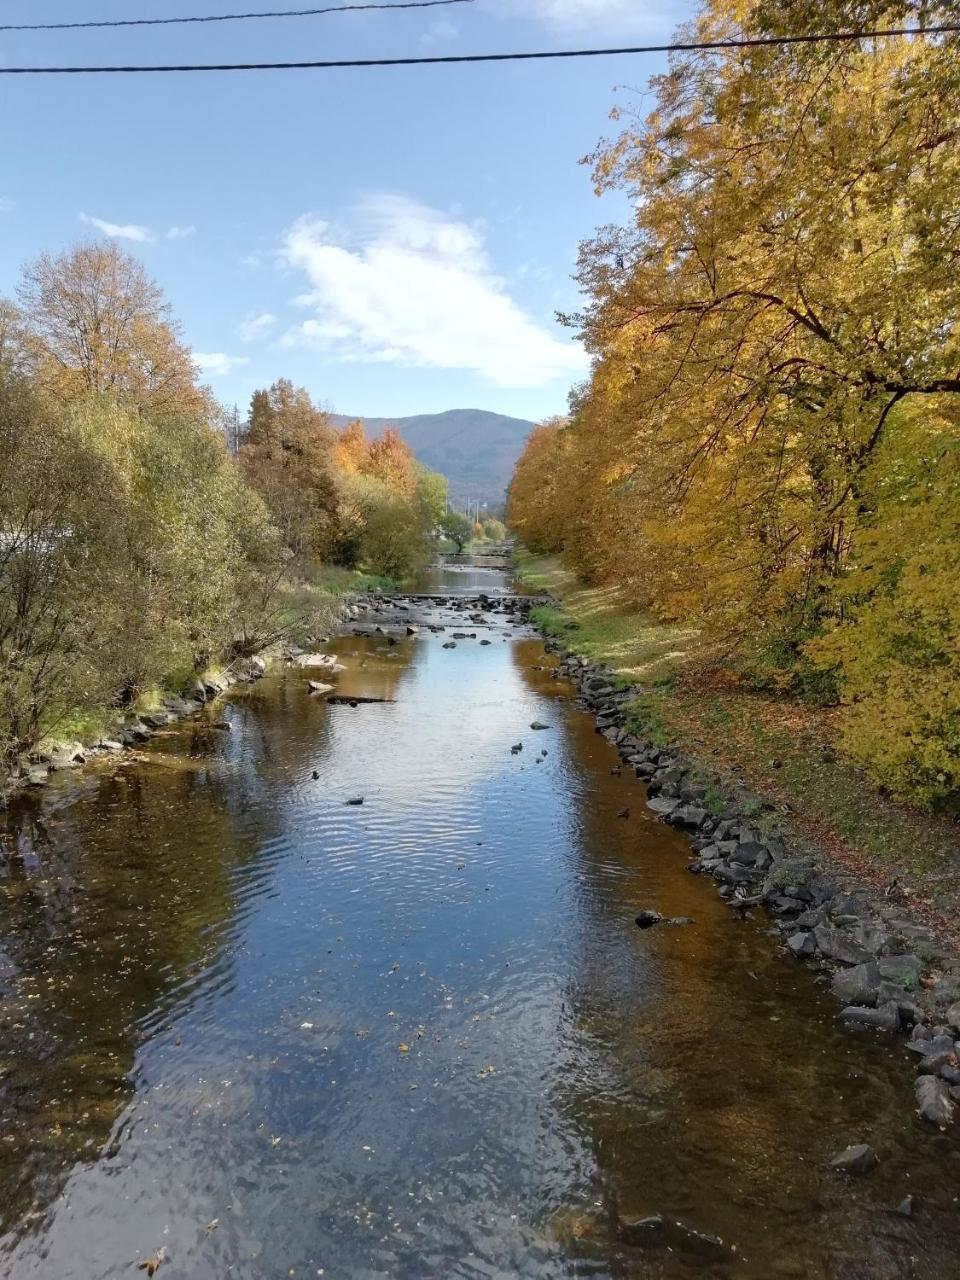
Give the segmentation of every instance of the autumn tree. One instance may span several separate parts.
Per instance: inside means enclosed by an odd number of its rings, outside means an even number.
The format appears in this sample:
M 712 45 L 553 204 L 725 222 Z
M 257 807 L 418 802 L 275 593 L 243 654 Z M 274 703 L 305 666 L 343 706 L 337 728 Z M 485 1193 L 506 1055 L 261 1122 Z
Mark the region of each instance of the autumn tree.
M 960 63 L 955 35 L 817 44 L 775 43 L 674 54 L 668 72 L 654 81 L 655 103 L 646 119 L 621 111 L 622 132 L 591 157 L 597 189 L 626 194 L 633 214 L 625 225 L 604 227 L 580 252 L 580 275 L 588 306 L 576 319 L 594 363 L 588 384 L 574 393 L 568 426 L 531 438 L 511 486 L 511 524 L 531 546 L 559 550 L 593 581 L 614 581 L 660 613 L 701 622 L 718 658 L 737 653 L 742 664 L 775 668 L 786 687 L 811 662 L 829 661 L 817 638 L 834 632 L 832 673 L 841 696 L 861 706 L 867 679 L 852 632 L 893 607 L 892 581 L 912 595 L 938 592 L 933 576 L 911 572 L 884 529 L 908 528 L 897 492 L 925 525 L 939 508 L 899 482 L 918 468 L 928 485 L 952 491 L 946 469 L 956 435 L 956 413 L 948 407 L 960 390 L 960 239 Z M 689 34 L 700 42 L 795 36 L 816 30 L 931 25 L 950 20 L 951 5 L 834 0 L 826 7 L 796 0 L 771 5 L 709 0 Z M 928 732 L 950 756 L 946 730 L 905 690 L 898 716 L 847 717 L 858 724 L 862 759 L 905 759 L 893 743 L 896 734 Z M 953 662 L 944 656 L 931 680 L 951 706 Z M 929 552 L 940 583 L 949 581 L 952 561 Z M 939 753 L 938 774 L 945 789 L 954 771 Z M 947 624 L 928 615 L 929 641 Z
M 159 287 L 149 278 L 141 262 L 111 242 L 83 243 L 58 256 L 43 254 L 25 269 L 18 292 L 21 322 L 35 366 L 38 384 L 61 401 L 85 394 L 104 394 L 136 408 L 178 412 L 202 416 L 210 407 L 209 397 L 200 388 L 192 359 Z
M 269 388 L 253 392 L 247 428 L 239 456 L 244 471 L 267 503 L 281 529 L 287 545 L 296 556 L 325 556 L 335 539 L 338 501 L 331 454 L 337 436 L 326 413 L 316 408 L 306 390 L 281 377 Z

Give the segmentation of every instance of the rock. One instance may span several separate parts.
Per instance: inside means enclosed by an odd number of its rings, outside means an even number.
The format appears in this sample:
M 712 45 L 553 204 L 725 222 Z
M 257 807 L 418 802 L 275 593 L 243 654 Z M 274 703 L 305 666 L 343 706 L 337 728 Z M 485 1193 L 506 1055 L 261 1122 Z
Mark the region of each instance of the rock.
M 752 878 L 751 872 L 742 866 L 733 866 L 720 863 L 711 871 L 715 878 L 728 885 L 735 886 L 748 883 Z
M 674 927 L 680 927 L 695 924 L 693 917 L 683 916 L 667 918 L 663 920 L 663 925 Z
M 448 649 L 455 649 L 457 646 L 455 642 L 451 640 L 451 641 L 444 642 L 441 648 Z
M 298 655 L 295 660 L 295 665 L 302 668 L 315 668 L 333 670 L 340 670 L 344 669 L 338 662 L 335 655 L 322 653 L 307 653 Z
M 847 1005 L 856 1005 L 871 1006 L 875 1004 L 881 980 L 880 972 L 877 964 L 871 961 L 834 973 L 831 979 L 831 986 L 835 995 Z
M 852 940 L 848 934 L 837 928 L 826 925 L 818 925 L 813 932 L 818 948 L 823 955 L 851 966 L 863 964 L 873 959 L 871 954 Z
M 533 721 L 530 726 L 531 730 L 540 731 L 550 729 L 550 725 L 537 721 Z
M 918 956 L 911 954 L 904 954 L 881 957 L 877 962 L 880 975 L 885 979 L 896 984 L 906 990 L 918 990 L 920 983 L 920 977 L 924 967 L 923 963 Z
M 512 754 L 517 754 L 523 751 L 523 743 L 513 744 L 510 749 Z
M 936 1076 L 940 1074 L 942 1078 L 948 1079 L 948 1083 L 958 1083 L 941 1074 L 944 1068 L 955 1068 L 957 1064 L 956 1053 L 952 1050 L 939 1050 L 924 1056 L 917 1066 L 917 1073 Z
M 863 1175 L 871 1171 L 880 1161 L 870 1144 L 857 1144 L 850 1146 L 833 1156 L 831 1160 L 831 1168 L 836 1172 L 852 1175 Z
M 29 768 L 26 775 L 26 781 L 28 786 L 33 787 L 41 787 L 47 784 L 49 780 L 49 772 L 46 766 L 42 765 L 34 765 Z
M 360 796 L 352 797 L 345 801 L 346 804 L 352 806 L 361 806 L 364 802 L 364 797 Z
M 405 631 L 407 636 L 412 636 L 418 634 L 418 627 L 411 625 L 407 625 Z
M 618 1236 L 625 1244 L 642 1247 L 658 1241 L 663 1235 L 665 1224 L 663 1217 L 658 1214 L 654 1214 L 635 1219 L 628 1219 L 622 1216 L 618 1220 Z
M 886 1031 L 895 1031 L 899 1029 L 900 1021 L 899 1009 L 897 1005 L 891 1003 L 875 1009 L 858 1006 L 847 1006 L 841 1012 L 840 1017 L 849 1025 L 864 1026 Z
M 669 816 L 678 806 L 679 802 L 676 799 L 668 798 L 655 797 L 647 799 L 646 804 L 647 808 L 656 814 L 663 816 Z
M 787 949 L 798 958 L 805 958 L 813 956 L 816 951 L 816 946 L 812 935 L 808 932 L 802 930 L 793 934 L 787 941 Z
M 123 750 L 123 744 L 118 740 L 107 738 L 101 738 L 96 745 L 101 749 L 105 751 L 118 752 Z
M 311 692 L 317 694 L 331 692 L 335 686 L 313 680 L 308 680 L 307 683 Z
M 954 1111 L 954 1104 L 951 1099 L 948 1085 L 943 1081 L 931 1075 L 921 1075 L 916 1079 L 914 1089 L 918 1113 L 921 1118 L 943 1130 L 953 1121 Z
M 641 929 L 648 929 L 660 923 L 663 918 L 659 912 L 652 910 L 641 910 L 635 918 L 636 925 Z
M 914 1213 L 914 1195 L 908 1194 L 897 1206 L 894 1212 L 903 1217 L 912 1217 Z
M 694 828 L 702 826 L 708 815 L 706 810 L 694 804 L 684 804 L 673 810 L 669 816 L 671 824 Z
M 960 1032 L 960 1002 L 956 1002 L 947 1009 L 945 1016 L 948 1025 L 955 1031 Z
M 948 1009 L 960 1000 L 960 977 L 953 975 L 945 975 L 939 979 L 929 991 L 928 996 L 934 1006 L 939 1009 L 944 1010 Z
M 949 1053 L 954 1051 L 955 1047 L 953 1037 L 949 1035 L 937 1035 L 932 1033 L 929 1028 L 917 1025 L 911 1038 L 907 1043 L 907 1048 L 923 1057 L 939 1053 Z
M 755 841 L 740 842 L 730 854 L 729 861 L 748 866 L 754 866 L 759 864 L 762 868 L 769 864 L 770 858 L 768 852 L 764 846 Z

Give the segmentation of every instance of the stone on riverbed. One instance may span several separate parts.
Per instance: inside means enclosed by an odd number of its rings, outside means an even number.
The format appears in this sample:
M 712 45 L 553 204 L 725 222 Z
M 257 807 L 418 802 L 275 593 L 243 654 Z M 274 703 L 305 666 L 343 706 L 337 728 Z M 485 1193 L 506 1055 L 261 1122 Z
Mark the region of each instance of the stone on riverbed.
M 294 665 L 303 668 L 319 668 L 331 670 L 342 670 L 335 655 L 322 653 L 305 653 L 297 656 L 294 661 Z
M 312 680 L 308 680 L 308 686 L 311 692 L 317 694 L 331 692 L 335 686 L 328 684 Z
M 899 1029 L 900 1023 L 899 1006 L 891 1002 L 875 1009 L 854 1005 L 845 1007 L 841 1012 L 840 1016 L 848 1025 L 863 1026 L 885 1031 L 895 1031 Z
M 951 1099 L 948 1085 L 944 1081 L 929 1075 L 921 1075 L 916 1079 L 914 1089 L 918 1113 L 921 1118 L 944 1130 L 953 1121 L 954 1113 L 954 1104 Z
M 661 914 L 654 910 L 641 910 L 635 918 L 636 925 L 641 929 L 647 929 L 660 923 L 663 918 Z
M 869 1144 L 855 1144 L 834 1155 L 831 1161 L 831 1168 L 836 1172 L 854 1175 L 862 1175 L 871 1171 L 879 1162 L 877 1155 Z

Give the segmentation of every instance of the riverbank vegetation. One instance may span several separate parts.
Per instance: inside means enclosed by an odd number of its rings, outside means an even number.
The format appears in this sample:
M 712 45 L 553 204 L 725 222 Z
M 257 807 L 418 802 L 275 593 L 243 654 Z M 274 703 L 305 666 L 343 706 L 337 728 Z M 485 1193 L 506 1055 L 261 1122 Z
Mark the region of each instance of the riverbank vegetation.
M 825 854 L 879 890 L 896 878 L 917 913 L 944 930 L 960 902 L 960 867 L 957 860 L 957 830 L 949 815 L 933 814 L 902 804 L 869 782 L 862 767 L 840 749 L 842 710 L 760 690 L 729 669 L 703 666 L 701 631 L 636 609 L 629 592 L 613 584 L 589 585 L 557 555 L 536 555 L 521 549 L 516 555 L 518 575 L 532 591 L 549 593 L 556 603 L 533 610 L 536 626 L 591 661 L 607 664 L 638 692 L 631 709 L 636 729 L 645 741 L 674 744 L 724 778 L 731 792 L 745 787 L 756 799 L 759 826 L 774 819 L 798 851 Z
M 546 422 L 532 434 L 510 487 L 509 523 L 532 551 L 558 554 L 591 590 L 608 590 L 648 628 L 669 627 L 685 638 L 669 662 L 671 677 L 725 684 L 771 705 L 821 708 L 845 751 L 882 788 L 921 807 L 955 810 L 960 802 L 960 430 L 960 64 L 955 36 L 808 45 L 797 43 L 675 54 L 668 73 L 654 81 L 655 104 L 644 120 L 622 112 L 623 131 L 591 156 L 597 189 L 625 193 L 633 211 L 628 225 L 606 227 L 581 248 L 580 277 L 588 302 L 577 323 L 594 360 L 590 380 L 572 395 L 570 417 Z M 711 0 L 695 22 L 697 40 L 746 39 L 950 21 L 951 6 L 902 3 L 746 6 Z
M 428 557 L 431 531 L 445 506 L 445 480 L 421 467 L 394 431 L 369 441 L 358 423 L 338 433 L 304 391 L 283 380 L 255 394 L 236 458 L 226 446 L 226 415 L 203 385 L 164 298 L 138 262 L 112 244 L 90 243 L 27 266 L 16 301 L 0 301 L 0 757 L 9 768 L 47 732 L 102 722 L 106 709 L 123 710 L 159 688 L 175 693 L 199 672 L 255 652 L 306 621 L 330 598 L 361 585 L 407 576 Z

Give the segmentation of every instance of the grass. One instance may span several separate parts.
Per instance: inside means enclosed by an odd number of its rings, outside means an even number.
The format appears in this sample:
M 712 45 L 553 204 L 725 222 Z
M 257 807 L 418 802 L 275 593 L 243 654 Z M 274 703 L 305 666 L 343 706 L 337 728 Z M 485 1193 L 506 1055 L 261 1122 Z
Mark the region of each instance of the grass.
M 656 685 L 671 678 L 686 662 L 697 647 L 699 632 L 696 628 L 665 625 L 638 614 L 622 598 L 616 587 L 585 587 L 556 557 L 537 557 L 521 550 L 516 555 L 517 575 L 531 590 L 551 595 L 562 604 L 562 611 L 546 605 L 533 612 L 546 619 L 554 636 L 576 627 L 576 649 L 592 660 L 605 661 L 617 669 L 626 684 Z
M 882 796 L 858 766 L 843 757 L 838 741 L 836 709 L 805 704 L 745 686 L 730 672 L 708 673 L 697 662 L 701 643 L 697 629 L 662 623 L 633 609 L 616 587 L 586 587 L 554 557 L 538 557 L 521 550 L 517 556 L 517 574 L 530 589 L 552 595 L 555 603 L 535 610 L 538 623 L 589 659 L 610 664 L 621 682 L 638 688 L 629 716 L 632 729 L 657 743 L 677 743 L 694 759 L 718 772 L 729 790 L 734 786 L 762 825 L 776 821 L 800 851 L 826 854 L 841 867 L 879 886 L 897 876 L 909 893 L 914 911 L 960 942 L 960 934 L 946 917 L 957 915 L 960 904 L 960 830 L 950 820 L 913 810 Z M 710 789 L 706 802 L 713 811 L 724 807 L 720 790 Z

